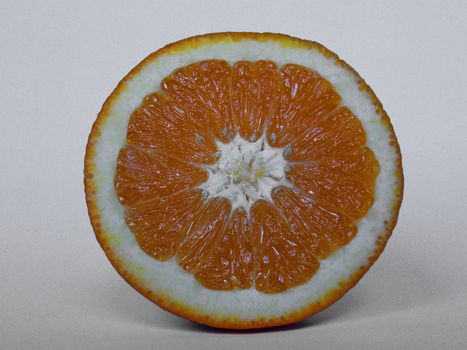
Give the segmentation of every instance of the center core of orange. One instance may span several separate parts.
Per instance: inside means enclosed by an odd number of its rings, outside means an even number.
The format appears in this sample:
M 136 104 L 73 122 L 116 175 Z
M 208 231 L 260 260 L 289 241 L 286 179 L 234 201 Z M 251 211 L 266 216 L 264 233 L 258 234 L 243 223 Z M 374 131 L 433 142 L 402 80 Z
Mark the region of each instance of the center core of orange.
M 272 202 L 271 192 L 275 187 L 288 184 L 285 171 L 288 167 L 287 162 L 283 157 L 284 149 L 271 147 L 263 136 L 251 143 L 238 135 L 229 143 L 218 142 L 217 146 L 220 151 L 216 152 L 217 160 L 214 164 L 204 166 L 209 175 L 208 179 L 198 187 L 205 191 L 204 193 L 207 198 L 222 197 L 229 199 L 232 204 L 232 210 L 243 207 L 247 212 L 256 201 L 262 199 Z

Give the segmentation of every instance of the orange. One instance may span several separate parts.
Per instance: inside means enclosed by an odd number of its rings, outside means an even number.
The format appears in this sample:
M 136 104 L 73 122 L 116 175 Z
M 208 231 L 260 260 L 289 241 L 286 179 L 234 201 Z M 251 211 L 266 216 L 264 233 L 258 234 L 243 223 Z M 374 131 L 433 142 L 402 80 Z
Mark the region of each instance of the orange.
M 169 311 L 197 322 L 223 328 L 259 328 L 291 323 L 312 315 L 334 302 L 358 281 L 380 254 L 395 225 L 402 197 L 403 179 L 399 147 L 389 119 L 375 95 L 353 69 L 320 44 L 279 34 L 219 33 L 185 39 L 157 51 L 144 60 L 123 79 L 105 103 L 91 132 L 85 159 L 85 191 L 91 220 L 98 240 L 117 271 L 143 295 Z

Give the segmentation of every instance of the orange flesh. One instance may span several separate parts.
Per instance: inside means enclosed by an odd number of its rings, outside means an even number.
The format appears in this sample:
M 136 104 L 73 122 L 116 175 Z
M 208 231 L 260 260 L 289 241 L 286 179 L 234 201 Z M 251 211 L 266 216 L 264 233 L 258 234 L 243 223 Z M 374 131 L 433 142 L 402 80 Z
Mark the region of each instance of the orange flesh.
M 281 147 L 286 146 L 304 131 L 313 128 L 313 124 L 338 106 L 340 102 L 340 96 L 335 92 L 330 83 L 313 71 L 297 65 L 287 64 L 282 67 L 279 73 L 281 82 L 275 110 L 268 128 L 268 140 L 272 146 Z
M 234 212 L 218 244 L 207 258 L 201 265 L 195 276 L 203 285 L 211 289 L 228 290 L 238 288 L 251 288 L 253 281 L 253 272 L 254 264 L 253 260 L 254 252 L 253 253 L 252 230 L 251 223 L 245 210 L 237 209 Z
M 256 263 L 257 261 L 257 271 L 255 279 L 257 290 L 267 293 L 274 293 L 283 291 L 291 287 L 304 283 L 310 279 L 319 267 L 319 262 L 316 257 L 312 254 L 311 248 L 303 237 L 292 230 L 292 229 L 285 219 L 272 204 L 264 201 L 257 201 L 252 209 L 252 215 L 254 230 L 255 245 L 257 248 Z
M 364 216 L 373 204 L 376 178 L 379 172 L 379 165 L 373 153 L 366 145 L 366 134 L 360 122 L 347 108 L 340 106 L 340 97 L 329 82 L 311 70 L 298 65 L 288 64 L 279 69 L 275 63 L 267 61 L 250 62 L 240 61 L 232 65 L 222 60 L 209 60 L 191 64 L 177 70 L 162 81 L 160 91 L 148 95 L 130 117 L 126 145 L 121 149 L 117 162 L 115 188 L 120 202 L 127 207 L 126 221 L 143 251 L 161 261 L 175 256 L 179 265 L 194 276 L 205 287 L 217 290 L 254 288 L 265 293 L 277 293 L 307 282 L 319 268 L 319 259 L 325 259 L 337 249 L 350 242 L 357 232 L 357 221 Z M 272 202 L 256 201 L 249 212 L 242 209 L 232 211 L 229 199 L 217 197 L 206 202 L 197 186 L 207 180 L 208 174 L 200 165 L 216 163 L 216 139 L 226 143 L 237 133 L 246 140 L 255 141 L 265 132 L 271 147 L 285 147 L 284 155 L 289 163 L 286 176 L 293 188 L 279 187 L 272 191 Z
M 129 208 L 126 213 L 125 219 L 129 227 L 134 234 L 141 248 L 148 254 L 160 260 L 165 260 L 171 258 L 178 248 L 179 244 L 182 239 L 181 233 L 186 232 L 196 213 L 202 205 L 201 190 L 190 190 L 181 192 L 165 197 L 157 197 L 150 201 L 139 204 Z
M 279 81 L 277 74 L 277 67 L 274 63 L 265 61 L 259 61 L 254 63 L 243 61 L 235 63 L 232 78 L 232 113 L 235 117 L 237 129 L 242 137 L 247 140 L 255 141 L 258 137 L 262 135 L 265 125 L 273 111 L 275 103 Z

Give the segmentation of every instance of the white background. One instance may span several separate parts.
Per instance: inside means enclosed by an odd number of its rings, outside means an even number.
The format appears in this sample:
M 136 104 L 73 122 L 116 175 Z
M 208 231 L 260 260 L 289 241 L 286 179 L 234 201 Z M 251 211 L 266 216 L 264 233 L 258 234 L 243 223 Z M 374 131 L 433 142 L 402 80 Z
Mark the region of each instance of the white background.
M 0 348 L 5 349 L 239 349 L 467 349 L 467 1 L 461 1 L 231 1 L 12 1 L 3 0 L 0 6 L 0 214 Z M 402 149 L 406 188 L 398 225 L 383 255 L 359 285 L 333 306 L 305 322 L 273 330 L 242 333 L 216 331 L 172 316 L 143 298 L 123 281 L 112 268 L 95 240 L 88 218 L 84 199 L 82 170 L 85 146 L 91 126 L 103 102 L 122 77 L 145 56 L 168 43 L 192 35 L 225 30 L 281 32 L 321 42 L 353 66 L 375 90 L 392 120 Z

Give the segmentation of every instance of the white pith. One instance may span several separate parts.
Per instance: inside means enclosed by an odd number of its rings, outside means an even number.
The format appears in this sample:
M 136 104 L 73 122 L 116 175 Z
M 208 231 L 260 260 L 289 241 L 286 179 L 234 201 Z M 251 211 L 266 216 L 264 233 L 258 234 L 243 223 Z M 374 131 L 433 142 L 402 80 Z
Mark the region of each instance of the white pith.
M 123 90 L 110 106 L 108 117 L 100 128 L 100 137 L 95 141 L 95 155 L 91 162 L 95 165 L 93 176 L 96 189 L 95 199 L 99 214 L 102 231 L 114 255 L 141 284 L 155 295 L 168 295 L 175 303 L 198 310 L 200 315 L 215 315 L 226 318 L 235 317 L 245 320 L 252 320 L 260 317 L 271 318 L 285 315 L 315 303 L 322 297 L 352 276 L 361 266 L 366 265 L 376 246 L 378 237 L 385 232 L 385 221 L 391 220 L 391 211 L 395 198 L 395 191 L 399 185 L 397 175 L 397 153 L 390 143 L 390 133 L 383 124 L 368 93 L 359 89 L 358 82 L 353 74 L 317 50 L 306 47 L 286 47 L 280 42 L 271 39 L 263 42 L 248 40 L 232 41 L 226 40 L 164 54 L 149 62 L 137 73 L 125 82 Z M 241 60 L 272 60 L 280 66 L 287 63 L 294 63 L 309 67 L 331 82 L 342 99 L 342 105 L 348 107 L 361 122 L 367 134 L 367 144 L 373 151 L 380 165 L 380 171 L 376 183 L 375 201 L 367 215 L 358 222 L 358 233 L 352 241 L 327 259 L 322 261 L 318 272 L 309 282 L 280 294 L 264 294 L 254 289 L 227 291 L 215 291 L 204 288 L 191 275 L 180 268 L 174 259 L 167 261 L 158 261 L 141 250 L 124 220 L 124 208 L 116 197 L 113 183 L 118 152 L 125 143 L 128 120 L 132 112 L 147 94 L 157 90 L 162 79 L 177 68 L 205 59 L 224 59 L 231 63 Z
M 272 202 L 271 191 L 276 187 L 282 185 L 288 185 L 285 175 L 285 170 L 287 163 L 283 156 L 283 148 L 272 148 L 266 140 L 265 134 L 256 141 L 247 141 L 238 134 L 229 143 L 217 142 L 219 157 L 215 164 L 203 167 L 208 171 L 209 177 L 207 181 L 198 186 L 207 192 L 207 198 L 222 197 L 229 199 L 233 210 L 242 207 L 248 212 L 256 200 L 263 199 Z

